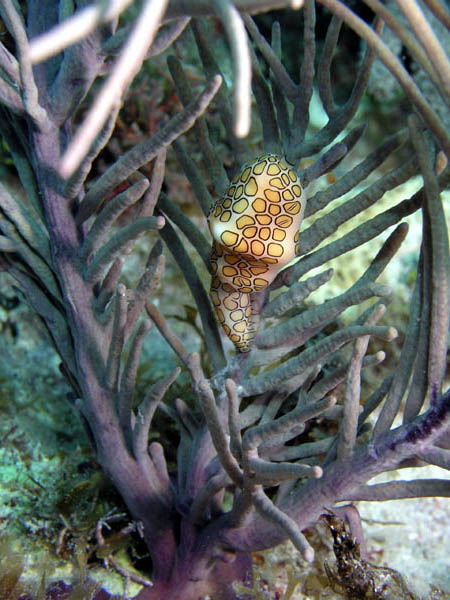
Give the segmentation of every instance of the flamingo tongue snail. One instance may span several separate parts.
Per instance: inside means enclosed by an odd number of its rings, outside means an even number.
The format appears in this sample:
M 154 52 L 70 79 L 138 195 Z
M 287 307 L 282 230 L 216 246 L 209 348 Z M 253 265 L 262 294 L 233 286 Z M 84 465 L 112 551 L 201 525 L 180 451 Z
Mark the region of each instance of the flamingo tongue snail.
M 306 201 L 298 176 L 282 157 L 268 152 L 243 165 L 241 172 L 234 177 L 226 193 L 213 206 L 208 217 L 209 226 L 213 239 L 211 258 L 212 276 L 210 295 L 219 320 L 227 335 L 239 351 L 248 352 L 256 335 L 259 323 L 259 315 L 252 298 L 252 293 L 261 291 L 272 282 L 280 270 L 290 262 L 298 253 L 299 228 L 302 220 Z

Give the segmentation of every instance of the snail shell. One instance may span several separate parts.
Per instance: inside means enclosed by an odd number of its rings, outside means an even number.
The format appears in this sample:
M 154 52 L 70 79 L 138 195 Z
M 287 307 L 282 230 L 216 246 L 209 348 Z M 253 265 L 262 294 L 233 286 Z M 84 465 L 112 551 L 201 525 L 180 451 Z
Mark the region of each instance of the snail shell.
M 225 195 L 214 204 L 208 217 L 209 226 L 213 239 L 211 258 L 212 276 L 210 295 L 219 320 L 227 335 L 239 351 L 248 352 L 258 329 L 259 317 L 256 304 L 252 299 L 252 293 L 265 289 L 274 279 L 280 270 L 298 254 L 299 229 L 303 216 L 306 200 L 296 172 L 288 165 L 284 158 L 274 154 L 263 154 L 242 167 L 241 172 L 234 177 Z

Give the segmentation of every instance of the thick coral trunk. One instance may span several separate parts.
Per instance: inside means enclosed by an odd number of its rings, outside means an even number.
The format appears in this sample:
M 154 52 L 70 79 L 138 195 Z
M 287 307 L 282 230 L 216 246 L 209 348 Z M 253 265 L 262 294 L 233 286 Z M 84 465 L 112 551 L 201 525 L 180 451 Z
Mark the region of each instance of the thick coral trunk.
M 239 553 L 230 558 L 231 563 L 205 554 L 201 556 L 194 554 L 179 558 L 168 580 L 154 580 L 154 585 L 141 591 L 135 600 L 201 600 L 210 597 L 216 600 L 239 600 L 232 583 L 237 581 L 242 582 L 250 581 L 251 575 L 251 558 L 249 554 Z M 216 563 L 211 567 L 212 562 Z

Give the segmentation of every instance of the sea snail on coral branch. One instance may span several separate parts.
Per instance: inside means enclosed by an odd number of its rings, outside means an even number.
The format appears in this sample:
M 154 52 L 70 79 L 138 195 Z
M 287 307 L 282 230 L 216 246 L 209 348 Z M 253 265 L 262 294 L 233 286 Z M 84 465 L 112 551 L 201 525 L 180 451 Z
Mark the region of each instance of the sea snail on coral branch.
M 261 291 L 272 282 L 280 270 L 298 255 L 299 228 L 302 220 L 306 201 L 297 174 L 282 157 L 274 154 L 264 154 L 243 166 L 241 172 L 234 177 L 225 195 L 214 204 L 208 217 L 209 226 L 213 239 L 211 258 L 212 278 L 210 294 L 219 320 L 227 335 L 239 351 L 248 352 L 256 335 L 260 318 L 251 294 Z

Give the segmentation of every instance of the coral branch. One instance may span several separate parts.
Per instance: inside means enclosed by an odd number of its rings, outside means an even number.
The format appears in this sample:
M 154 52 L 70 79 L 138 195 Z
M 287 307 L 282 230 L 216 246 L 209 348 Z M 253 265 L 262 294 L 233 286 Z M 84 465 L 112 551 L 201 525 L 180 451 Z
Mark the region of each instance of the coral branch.
M 126 287 L 122 284 L 118 284 L 114 300 L 114 316 L 113 333 L 111 339 L 106 365 L 105 380 L 105 385 L 112 390 L 117 390 L 120 368 L 120 362 L 124 341 L 124 337 L 127 315 L 127 306 Z
M 200 115 L 193 126 L 193 130 L 195 134 L 202 153 L 206 168 L 211 172 L 211 177 L 214 183 L 217 193 L 221 193 L 229 186 L 229 179 L 210 137 L 207 123 L 203 115 Z M 167 62 L 179 96 L 184 106 L 188 106 L 193 100 L 192 92 L 185 73 L 180 61 L 175 56 L 169 56 Z M 209 203 L 206 214 L 208 214 L 212 203 Z
M 431 292 L 431 324 L 429 340 L 430 353 L 429 358 L 429 386 L 439 394 L 446 371 L 446 358 L 448 343 L 448 332 L 450 320 L 450 261 L 449 240 L 445 220 L 438 180 L 434 172 L 430 154 L 418 120 L 414 115 L 409 120 L 412 140 L 419 162 L 424 180 L 424 189 L 426 200 L 425 208 L 429 223 L 431 242 L 431 279 L 432 283 Z
M 418 39 L 421 42 L 430 62 L 427 65 L 426 71 L 432 78 L 435 73 L 441 82 L 445 98 L 450 98 L 450 62 L 443 48 L 435 34 L 430 24 L 426 19 L 422 11 L 417 2 L 413 2 L 402 0 L 398 0 L 399 5 L 407 20 Z
M 147 179 L 142 179 L 121 193 L 120 193 L 107 203 L 97 216 L 83 243 L 82 250 L 82 256 L 86 261 L 90 255 L 97 251 L 102 242 L 105 235 L 120 215 L 141 198 L 148 187 L 149 183 Z
M 229 417 L 228 421 L 230 436 L 230 450 L 234 457 L 238 460 L 240 459 L 240 452 L 242 440 L 241 435 L 239 421 L 239 399 L 235 382 L 231 379 L 226 379 L 225 386 L 228 398 L 229 406 Z
M 211 252 L 211 244 L 206 239 L 202 232 L 195 226 L 189 218 L 185 216 L 181 209 L 164 194 L 161 194 L 158 203 L 158 207 L 164 215 L 170 219 L 181 231 L 197 251 L 200 257 L 209 271 L 210 267 L 210 263 L 209 260 Z
M 440 0 L 424 0 L 427 6 L 433 13 L 446 27 L 450 29 L 450 13 L 445 7 Z
M 154 304 L 147 302 L 145 306 L 148 314 L 153 321 L 160 332 L 183 363 L 187 366 L 188 365 L 189 353 L 177 336 L 174 335 L 169 328 L 164 318 Z
M 293 284 L 288 290 L 281 293 L 265 305 L 262 311 L 262 316 L 267 318 L 274 317 L 280 317 L 292 308 L 300 306 L 302 301 L 310 295 L 314 291 L 330 280 L 333 274 L 333 269 L 329 269 L 324 272 L 300 282 Z M 271 284 L 272 289 L 276 289 L 276 285 Z
M 163 249 L 162 244 L 159 240 L 150 253 L 144 272 L 141 277 L 136 288 L 133 292 L 130 299 L 128 308 L 126 332 L 126 336 L 137 321 L 149 297 L 158 287 L 164 271 L 165 263 L 165 258 L 162 253 Z
M 274 421 L 249 429 L 245 433 L 242 440 L 242 448 L 246 451 L 256 448 L 265 441 L 278 434 L 284 433 L 295 426 L 308 420 L 320 414 L 325 410 L 335 404 L 335 398 L 328 398 L 316 403 L 298 407 L 286 415 L 280 417 Z
M 350 306 L 359 304 L 374 296 L 378 296 L 385 297 L 390 295 L 390 290 L 385 286 L 377 284 L 371 284 L 366 287 L 356 287 L 336 297 L 321 305 L 312 307 L 306 310 L 299 315 L 292 317 L 287 321 L 264 330 L 258 337 L 256 343 L 259 348 L 269 348 L 283 345 L 290 345 L 294 339 L 297 345 L 302 344 L 311 336 L 312 332 L 317 333 L 318 329 L 323 327 Z
M 227 34 L 231 49 L 235 80 L 234 87 L 234 133 L 238 138 L 247 136 L 250 126 L 250 110 L 251 100 L 250 96 L 251 84 L 251 61 L 248 46 L 248 41 L 244 25 L 240 16 L 237 10 L 229 0 L 213 0 L 212 5 L 213 9 L 221 19 Z
M 90 283 L 94 283 L 99 280 L 109 263 L 113 262 L 119 254 L 123 253 L 125 249 L 141 235 L 153 229 L 160 229 L 164 227 L 165 221 L 163 217 L 144 217 L 123 227 L 97 251 L 92 260 L 85 270 L 85 280 Z
M 86 7 L 79 11 L 71 17 L 67 19 L 51 30 L 36 38 L 30 43 L 29 54 L 31 62 L 36 63 L 43 61 L 60 52 L 65 48 L 85 37 L 99 25 L 115 18 L 133 1 L 131 0 L 103 0 L 103 1 Z
M 326 206 L 333 200 L 340 197 L 348 192 L 368 177 L 368 175 L 383 163 L 390 154 L 399 148 L 402 143 L 408 138 L 405 129 L 393 135 L 385 141 L 352 169 L 341 176 L 337 182 L 330 186 L 326 189 L 318 192 L 309 198 L 305 211 L 305 216 L 307 217 L 312 215 Z
M 148 460 L 148 438 L 152 420 L 159 403 L 161 402 L 167 390 L 172 384 L 178 376 L 181 370 L 179 367 L 176 367 L 171 374 L 155 383 L 146 394 L 143 400 L 138 407 L 138 412 L 135 426 L 133 432 L 133 451 L 134 455 L 138 461 L 144 461 Z M 152 450 L 156 453 L 156 448 Z
M 366 353 L 370 337 L 368 336 L 359 337 L 355 343 L 354 350 L 350 362 L 347 378 L 344 402 L 344 413 L 340 425 L 337 444 L 337 456 L 339 460 L 348 457 L 352 452 L 356 442 L 358 423 L 360 408 L 361 372 L 364 356 Z M 375 325 L 384 313 L 387 307 L 381 304 L 376 306 L 365 322 L 365 325 Z
M 417 108 L 430 129 L 436 137 L 447 157 L 450 157 L 450 139 L 438 117 L 426 101 L 416 85 L 405 69 L 394 55 L 382 41 L 378 35 L 360 18 L 346 6 L 337 0 L 317 0 L 322 4 L 331 10 L 333 13 L 341 18 L 376 51 L 379 58 L 392 73 L 396 78 L 411 101 Z
M 137 372 L 144 340 L 151 326 L 151 320 L 143 320 L 139 325 L 131 341 L 131 345 L 126 363 L 121 374 L 118 393 L 117 404 L 120 424 L 126 439 L 131 447 L 132 429 L 133 403 Z
M 0 6 L 0 12 L 6 25 L 10 31 L 15 41 L 18 58 L 21 94 L 24 108 L 26 112 L 38 128 L 44 129 L 49 126 L 48 116 L 46 111 L 39 103 L 38 91 L 33 74 L 28 40 L 24 24 L 22 18 L 12 0 L 4 0 Z
M 123 94 L 138 71 L 152 42 L 157 30 L 160 21 L 165 11 L 168 0 L 145 0 L 140 17 L 131 33 L 128 41 L 110 76 L 97 96 L 82 124 L 63 155 L 59 168 L 60 177 L 67 178 L 71 176 L 89 150 L 95 138 L 102 128 L 111 111 L 121 103 Z
M 403 26 L 387 8 L 378 0 L 363 0 L 388 26 L 399 38 L 414 58 L 427 73 L 435 84 L 439 85 L 439 78 L 435 68 L 434 61 L 429 59 L 420 45 L 410 32 L 407 27 Z M 409 7 L 413 10 L 414 4 L 410 2 Z M 414 29 L 415 21 L 413 18 L 411 24 Z
M 202 410 L 208 425 L 208 428 L 221 463 L 223 467 L 229 476 L 236 485 L 240 486 L 242 482 L 242 473 L 236 460 L 230 452 L 229 443 L 224 432 L 213 392 L 209 384 L 202 374 L 198 355 L 194 353 L 191 355 L 189 360 L 190 370 L 194 388 L 197 393 Z
M 285 362 L 266 373 L 259 374 L 242 382 L 242 395 L 248 396 L 266 391 L 303 372 L 308 368 L 321 361 L 352 339 L 360 336 L 371 335 L 390 341 L 397 337 L 397 331 L 391 327 L 367 326 L 351 326 L 335 333 L 325 339 L 318 342 L 295 357 L 289 359 Z
M 269 520 L 279 527 L 284 530 L 302 556 L 306 561 L 311 563 L 314 558 L 314 551 L 300 531 L 295 521 L 275 506 L 264 493 L 262 489 L 258 487 L 252 495 L 252 500 L 256 508 L 264 518 Z
M 442 496 L 450 497 L 450 481 L 437 479 L 421 479 L 409 481 L 399 481 L 368 485 L 357 489 L 351 494 L 346 495 L 346 500 L 357 501 L 385 501 L 397 499 Z
M 127 152 L 109 169 L 104 173 L 88 192 L 79 207 L 78 221 L 81 222 L 88 218 L 95 211 L 97 207 L 111 191 L 137 169 L 151 160 L 174 140 L 192 126 L 199 115 L 203 113 L 220 86 L 222 81 L 219 76 L 215 76 L 210 81 L 203 92 L 182 111 L 178 114 L 159 132 L 146 141 L 135 146 Z
M 399 361 L 399 367 L 395 372 L 389 392 L 388 397 L 382 408 L 375 425 L 373 435 L 375 436 L 384 431 L 387 431 L 391 426 L 400 408 L 401 402 L 406 391 L 409 382 L 416 357 L 418 348 L 419 334 L 420 329 L 417 324 L 421 317 L 421 295 L 422 277 L 418 269 L 416 282 L 411 303 L 409 323 L 406 333 Z
M 161 231 L 161 236 L 166 243 L 170 251 L 174 257 L 188 285 L 197 305 L 202 323 L 206 343 L 214 369 L 218 372 L 225 362 L 222 345 L 214 313 L 205 289 L 193 262 L 188 254 L 176 232 L 169 222 L 165 226 Z

